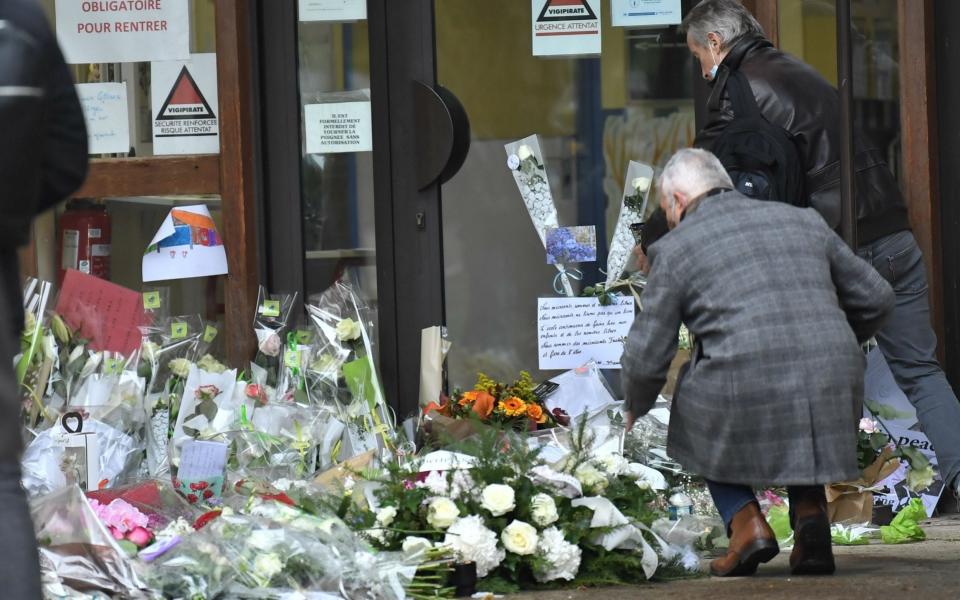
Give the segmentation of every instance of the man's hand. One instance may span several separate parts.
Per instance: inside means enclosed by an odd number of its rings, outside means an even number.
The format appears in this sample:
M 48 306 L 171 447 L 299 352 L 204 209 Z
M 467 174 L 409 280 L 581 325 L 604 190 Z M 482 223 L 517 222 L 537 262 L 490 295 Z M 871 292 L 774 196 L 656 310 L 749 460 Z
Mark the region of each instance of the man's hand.
M 628 411 L 625 416 L 625 432 L 628 433 L 631 431 L 636 420 L 636 419 L 632 412 Z
M 645 254 L 641 246 L 639 244 L 635 246 L 633 252 L 634 258 L 636 262 L 638 270 L 645 275 L 649 273 L 650 268 Z

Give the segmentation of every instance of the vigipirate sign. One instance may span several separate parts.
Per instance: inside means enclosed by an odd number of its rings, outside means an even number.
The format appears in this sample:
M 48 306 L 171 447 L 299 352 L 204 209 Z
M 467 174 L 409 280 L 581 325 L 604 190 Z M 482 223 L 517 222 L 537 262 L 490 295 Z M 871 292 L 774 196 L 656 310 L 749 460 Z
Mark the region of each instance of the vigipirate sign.
M 533 32 L 533 56 L 551 56 L 588 55 L 599 54 L 601 50 L 600 0 L 532 0 Z

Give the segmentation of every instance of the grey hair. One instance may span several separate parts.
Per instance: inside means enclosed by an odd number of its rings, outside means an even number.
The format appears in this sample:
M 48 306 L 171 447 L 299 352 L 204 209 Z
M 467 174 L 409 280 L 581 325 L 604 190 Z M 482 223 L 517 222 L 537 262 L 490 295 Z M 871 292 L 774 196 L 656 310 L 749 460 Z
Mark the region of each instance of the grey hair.
M 706 192 L 711 189 L 720 187 L 733 188 L 732 182 L 726 170 L 714 154 L 705 150 L 689 148 L 679 150 L 670 159 L 664 169 L 660 178 L 659 187 L 661 193 L 672 200 L 675 192 L 680 192 L 687 196 L 692 196 Z
M 720 50 L 728 49 L 743 37 L 752 34 L 764 35 L 762 27 L 753 15 L 743 6 L 739 0 L 704 0 L 691 9 L 683 20 L 680 31 L 687 32 L 696 44 L 703 47 L 709 47 L 708 33 L 715 33 L 720 39 Z

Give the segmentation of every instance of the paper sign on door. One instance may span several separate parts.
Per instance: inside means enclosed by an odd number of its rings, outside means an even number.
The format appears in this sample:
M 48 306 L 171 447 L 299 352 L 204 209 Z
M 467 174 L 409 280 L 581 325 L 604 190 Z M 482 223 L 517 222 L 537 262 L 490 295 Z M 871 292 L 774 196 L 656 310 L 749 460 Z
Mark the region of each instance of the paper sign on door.
M 130 139 L 126 83 L 88 83 L 76 85 L 77 91 L 84 114 L 87 127 L 89 154 L 126 153 L 130 151 Z
M 368 90 L 361 92 L 367 99 L 357 101 L 333 102 L 305 105 L 304 112 L 306 143 L 306 153 L 311 154 L 342 153 L 351 152 L 368 152 L 373 150 L 372 135 L 372 113 Z
M 200 154 L 218 154 L 220 148 L 218 110 L 218 91 L 216 53 L 193 54 L 189 61 L 155 62 L 151 66 L 154 154 L 159 155 Z
M 680 24 L 682 20 L 681 5 L 681 0 L 611 0 L 612 24 L 616 27 L 649 27 L 673 25 Z
M 299 21 L 317 21 L 340 22 L 358 21 L 366 19 L 366 0 L 299 0 Z
M 56 0 L 55 7 L 57 36 L 67 61 L 71 64 L 161 61 L 187 59 L 189 55 L 189 17 L 187 0 Z
M 601 53 L 601 0 L 532 0 L 532 10 L 533 24 L 532 32 L 533 56 L 593 55 Z

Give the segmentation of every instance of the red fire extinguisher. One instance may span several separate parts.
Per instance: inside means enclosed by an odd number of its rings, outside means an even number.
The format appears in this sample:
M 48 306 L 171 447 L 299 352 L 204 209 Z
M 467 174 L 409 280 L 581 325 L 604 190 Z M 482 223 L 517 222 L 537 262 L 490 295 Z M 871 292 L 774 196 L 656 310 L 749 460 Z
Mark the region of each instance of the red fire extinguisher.
M 111 219 L 104 206 L 87 201 L 73 201 L 59 219 L 58 234 L 59 279 L 61 283 L 67 269 L 75 269 L 108 280 L 110 276 L 111 236 Z

